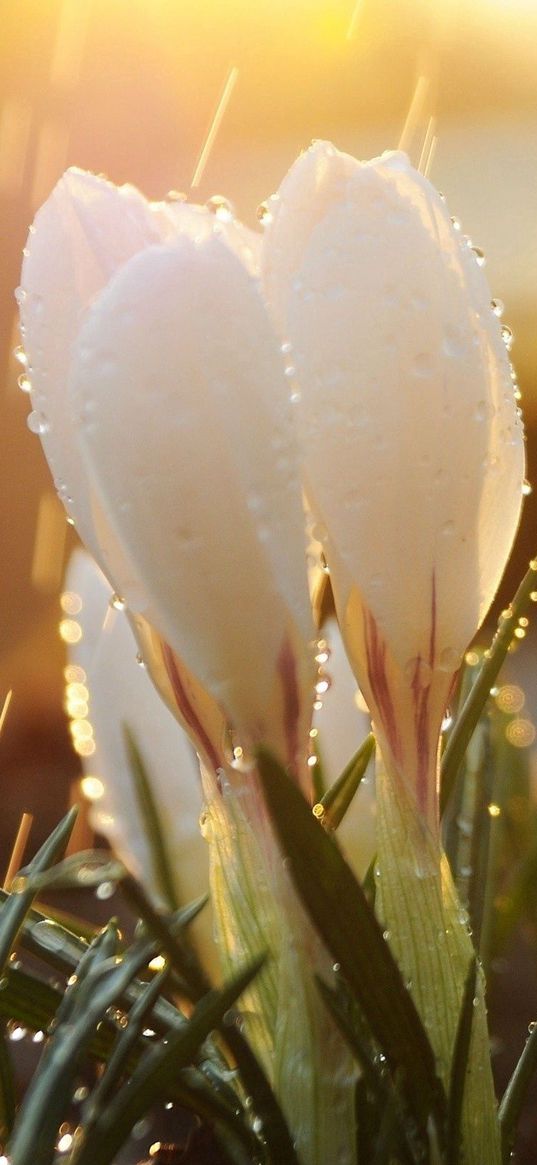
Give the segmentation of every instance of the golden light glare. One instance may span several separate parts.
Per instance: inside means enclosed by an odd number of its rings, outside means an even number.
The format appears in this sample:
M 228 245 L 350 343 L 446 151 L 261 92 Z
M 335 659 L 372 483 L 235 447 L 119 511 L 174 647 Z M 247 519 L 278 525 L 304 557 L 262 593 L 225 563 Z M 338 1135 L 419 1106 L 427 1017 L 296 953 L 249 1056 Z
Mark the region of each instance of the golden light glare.
M 73 740 L 73 747 L 76 753 L 83 757 L 88 757 L 93 755 L 97 749 L 93 739 L 85 739 L 77 738 Z
M 63 641 L 68 644 L 76 644 L 82 639 L 82 629 L 79 623 L 73 619 L 68 618 L 60 621 L 59 628 L 59 634 Z
M 501 686 L 495 698 L 497 706 L 501 711 L 508 713 L 517 713 L 523 708 L 525 701 L 525 693 L 518 685 L 511 684 Z
M 91 739 L 93 736 L 93 728 L 90 722 L 85 719 L 73 719 L 69 726 L 71 734 L 75 739 L 80 740 Z
M 80 596 L 74 592 L 67 591 L 69 592 L 63 592 L 60 597 L 60 604 L 64 612 L 68 615 L 73 616 L 78 614 L 82 608 L 82 600 Z
M 105 789 L 104 785 L 99 777 L 91 775 L 87 775 L 81 778 L 80 787 L 85 798 L 90 801 L 97 801 L 104 795 Z
M 522 718 L 515 718 L 506 726 L 506 738 L 511 745 L 518 748 L 526 748 L 530 746 L 534 743 L 536 736 L 536 729 L 534 725 L 530 720 Z

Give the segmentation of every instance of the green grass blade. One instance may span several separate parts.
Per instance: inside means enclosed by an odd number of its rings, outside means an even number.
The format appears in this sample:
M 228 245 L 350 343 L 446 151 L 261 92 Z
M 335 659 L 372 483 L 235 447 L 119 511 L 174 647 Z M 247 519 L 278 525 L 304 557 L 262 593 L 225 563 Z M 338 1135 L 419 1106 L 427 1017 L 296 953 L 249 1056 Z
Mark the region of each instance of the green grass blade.
M 149 1050 L 139 1064 L 125 1087 L 121 1089 L 98 1117 L 87 1140 L 82 1135 L 73 1156 L 73 1165 L 109 1165 L 128 1136 L 133 1126 L 157 1100 L 166 1096 L 179 1069 L 189 1063 L 196 1051 L 212 1030 L 220 1024 L 224 1016 L 261 967 L 264 959 L 260 957 L 222 989 L 210 991 L 197 1005 L 190 1019 L 183 1028 L 169 1033 L 166 1044 L 160 1043 Z
M 470 965 L 464 989 L 452 1060 L 448 1101 L 446 1152 L 446 1165 L 459 1165 L 462 1161 L 462 1118 L 465 1086 L 469 1065 L 469 1057 L 477 974 L 477 964 L 474 958 Z
M 423 1131 L 432 1115 L 439 1129 L 444 1126 L 445 1096 L 436 1072 L 435 1057 L 420 1018 L 374 913 L 333 838 L 320 828 L 303 796 L 267 751 L 259 750 L 258 765 L 267 804 L 284 853 L 289 859 L 289 873 L 304 904 L 334 960 L 340 964 L 341 974 L 362 1010 L 392 1069 L 398 1068 L 402 1074 L 408 1102 Z
M 386 1102 L 388 1094 L 387 1082 L 378 1066 L 375 1062 L 369 1045 L 362 1033 L 351 1021 L 337 993 L 320 976 L 315 976 L 317 984 L 324 1002 L 328 1008 L 340 1032 L 360 1067 L 365 1081 L 369 1089 L 376 1097 L 378 1102 L 382 1104 Z
M 168 976 L 168 968 L 164 968 L 151 982 L 146 985 L 129 1013 L 127 1026 L 119 1033 L 105 1069 L 92 1092 L 83 1111 L 82 1119 L 86 1137 L 91 1124 L 95 1123 L 100 1110 L 117 1085 L 128 1064 L 129 1058 L 135 1049 L 142 1031 Z
M 511 1154 L 519 1118 L 526 1098 L 528 1087 L 537 1069 L 537 1025 L 532 1025 L 532 1029 L 500 1103 L 499 1115 L 502 1143 L 502 1150 L 504 1162 L 510 1161 Z
M 154 799 L 149 776 L 133 733 L 127 725 L 123 725 L 124 738 L 138 806 L 144 826 L 144 833 L 149 846 L 155 879 L 161 895 L 170 910 L 176 910 L 179 905 L 177 898 L 172 864 L 169 859 L 164 832 L 162 828 L 157 806 Z
M 75 807 L 62 820 L 29 864 L 21 870 L 14 881 L 12 891 L 4 902 L 0 910 L 0 976 L 4 968 L 20 928 L 35 896 L 35 892 L 28 883 L 28 879 L 52 865 L 65 848 L 73 829 L 77 814 Z
M 288 1127 L 278 1101 L 262 1068 L 253 1052 L 237 1026 L 237 1016 L 232 1012 L 228 1021 L 223 1024 L 221 1030 L 224 1038 L 236 1060 L 245 1092 L 254 1099 L 255 1113 L 261 1127 L 260 1131 L 266 1146 L 269 1162 L 273 1165 L 299 1165 L 298 1159 Z
M 121 862 L 111 858 L 107 851 L 92 849 L 94 850 L 80 851 L 71 855 L 49 869 L 27 875 L 26 881 L 29 889 L 37 893 L 44 889 L 92 889 L 106 881 L 117 882 L 125 876 L 125 868 Z
M 296 1156 L 283 1114 L 263 1070 L 236 1024 L 232 1022 L 220 1031 L 236 1061 L 246 1090 L 260 1102 L 259 1118 L 265 1122 L 267 1140 L 273 1147 L 279 1165 L 296 1165 Z M 160 946 L 180 975 L 184 977 L 192 999 L 199 1000 L 210 990 L 210 984 L 195 954 L 185 942 L 178 928 L 172 930 L 168 919 L 157 911 L 138 883 L 128 877 L 122 884 L 122 890 L 131 905 L 153 932 Z
M 57 1132 L 70 1099 L 73 1080 L 83 1053 L 88 1049 L 98 1024 L 104 1017 L 108 1009 L 125 990 L 132 976 L 132 966 L 126 959 L 118 965 L 113 959 L 97 957 L 76 993 L 76 1005 L 70 1009 L 65 1022 L 59 1023 L 51 1037 L 20 1109 L 9 1146 L 10 1165 L 51 1165 L 54 1155 Z
M 531 603 L 531 594 L 537 589 L 537 559 L 532 559 L 528 569 L 508 609 L 508 614 L 500 622 L 490 648 L 486 653 L 476 679 L 453 727 L 442 759 L 441 770 L 441 811 L 443 815 L 449 802 L 466 749 L 507 653 L 520 619 L 525 613 Z
M 343 819 L 355 795 L 364 776 L 375 749 L 375 737 L 371 732 L 346 766 L 339 777 L 323 796 L 318 804 L 322 810 L 315 806 L 314 813 L 324 827 L 330 830 L 336 830 Z
M 16 1104 L 14 1070 L 4 1024 L 0 1024 L 0 1143 L 5 1143 L 12 1129 L 15 1116 L 15 1108 Z
M 185 940 L 181 928 L 171 928 L 170 918 L 157 910 L 139 883 L 129 875 L 121 883 L 122 892 L 131 906 L 153 934 L 159 946 L 167 955 L 172 965 L 176 969 L 187 985 L 192 999 L 198 1000 L 212 987 L 195 952 Z

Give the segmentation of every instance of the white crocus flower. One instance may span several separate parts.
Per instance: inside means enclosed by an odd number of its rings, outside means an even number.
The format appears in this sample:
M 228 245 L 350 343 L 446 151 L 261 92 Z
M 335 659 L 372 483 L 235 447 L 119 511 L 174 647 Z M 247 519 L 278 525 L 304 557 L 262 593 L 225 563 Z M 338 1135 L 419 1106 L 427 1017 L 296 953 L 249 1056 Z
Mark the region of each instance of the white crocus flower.
M 511 338 L 494 314 L 479 252 L 474 252 L 451 219 L 442 198 L 399 152 L 363 164 L 318 142 L 294 164 L 271 203 L 262 262 L 264 287 L 294 369 L 297 422 L 300 430 L 307 502 L 329 567 L 338 617 L 350 660 L 373 717 L 384 761 L 378 776 L 377 909 L 431 1036 L 441 1075 L 448 1081 L 458 1013 L 472 948 L 439 841 L 438 800 L 438 747 L 442 718 L 461 656 L 492 602 L 512 544 L 520 514 L 524 468 L 523 437 L 504 340 Z M 481 982 L 472 1032 L 471 1069 L 464 1105 L 464 1153 L 471 1165 L 501 1160 Z
M 29 235 L 19 293 L 24 341 L 29 362 L 35 420 L 60 494 L 85 542 L 131 610 L 142 633 L 150 667 L 167 687 L 170 700 L 213 766 L 224 762 L 222 742 L 214 740 L 215 708 L 192 709 L 209 692 L 245 749 L 263 741 L 296 770 L 302 768 L 311 708 L 313 631 L 304 568 L 302 507 L 282 362 L 254 276 L 257 236 L 205 208 L 179 203 L 149 203 L 132 187 L 117 188 L 96 176 L 68 170 L 37 217 Z
M 340 625 L 354 670 L 371 710 L 390 770 L 410 789 L 434 835 L 438 828 L 436 776 L 439 731 L 452 682 L 463 653 L 491 605 L 510 550 L 520 514 L 524 468 L 523 433 L 515 402 L 507 352 L 485 277 L 470 246 L 451 221 L 443 199 L 402 154 L 392 153 L 363 164 L 322 142 L 314 144 L 293 166 L 272 203 L 263 256 L 263 279 L 281 334 L 290 345 L 300 396 L 296 409 L 301 435 L 307 497 L 329 567 Z
M 265 809 L 251 756 L 257 744 L 271 749 L 308 794 L 312 780 L 307 760 L 316 669 L 313 622 L 307 583 L 302 495 L 284 361 L 256 278 L 256 238 L 225 214 L 182 204 L 148 204 L 137 192 L 70 170 L 39 213 L 28 240 L 19 299 L 39 430 L 55 479 L 84 540 L 126 604 L 153 679 L 190 736 L 202 762 L 205 805 L 203 830 L 210 847 L 212 895 L 221 962 L 226 975 L 262 950 L 271 956 L 241 1000 L 247 1031 L 278 1092 L 305 1165 L 323 1165 L 331 1152 L 344 1165 L 354 1162 L 354 1068 L 328 1015 L 320 1008 L 311 969 L 324 967 L 325 955 L 290 886 Z

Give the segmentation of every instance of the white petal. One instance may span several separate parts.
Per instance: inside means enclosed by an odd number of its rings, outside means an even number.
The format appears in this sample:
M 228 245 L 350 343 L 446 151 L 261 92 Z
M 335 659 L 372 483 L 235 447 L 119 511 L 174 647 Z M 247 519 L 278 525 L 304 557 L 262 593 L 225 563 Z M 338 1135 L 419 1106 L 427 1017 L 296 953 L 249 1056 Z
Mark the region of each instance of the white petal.
M 264 288 L 278 329 L 283 338 L 287 340 L 287 308 L 290 295 L 300 288 L 295 286 L 305 250 L 312 232 L 329 208 L 341 195 L 349 178 L 360 165 L 354 158 L 338 151 L 329 142 L 315 141 L 291 168 L 282 183 L 277 195 L 270 200 L 270 215 L 265 228 L 261 259 Z
M 121 561 L 117 562 L 117 548 L 109 544 L 109 534 L 94 506 L 94 500 L 85 474 L 67 405 L 67 376 L 72 347 L 85 310 L 118 268 L 141 249 L 160 241 L 160 234 L 149 205 L 133 187 L 118 188 L 94 175 L 73 169 L 66 172 L 37 216 L 28 239 L 22 274 L 21 318 L 25 348 L 29 359 L 33 409 L 41 421 L 41 439 L 60 497 L 73 517 L 83 540 L 98 560 L 112 566 L 113 573 L 129 573 Z
M 325 178 L 319 204 L 308 158 L 294 164 L 292 202 L 286 203 L 285 181 L 280 192 L 280 208 L 267 241 L 268 288 L 276 285 L 276 302 L 286 304 L 285 332 L 291 341 L 303 398 L 299 411 L 309 498 L 318 522 L 317 536 L 325 542 L 342 625 L 352 624 L 354 606 L 364 598 L 401 669 L 429 656 L 433 603 L 435 628 L 435 666 L 452 671 L 491 603 L 510 549 L 519 518 L 524 461 L 522 429 L 513 395 L 508 359 L 485 279 L 471 252 L 453 229 L 446 208 L 430 184 L 412 169 L 404 155 L 394 154 L 360 166 L 335 157 L 333 184 Z M 289 262 L 281 260 L 281 244 L 297 229 L 302 249 L 290 283 Z M 307 231 L 303 231 L 304 205 L 310 205 Z
M 123 268 L 91 309 L 77 343 L 72 372 L 73 399 L 87 457 L 111 519 L 151 598 L 159 631 L 236 722 L 258 737 L 273 694 L 277 662 L 285 638 L 293 638 L 300 669 L 310 675 L 306 644 L 312 633 L 303 548 L 303 520 L 286 385 L 277 347 L 256 285 L 222 239 L 212 236 L 196 244 L 182 237 L 176 245 L 142 252 Z

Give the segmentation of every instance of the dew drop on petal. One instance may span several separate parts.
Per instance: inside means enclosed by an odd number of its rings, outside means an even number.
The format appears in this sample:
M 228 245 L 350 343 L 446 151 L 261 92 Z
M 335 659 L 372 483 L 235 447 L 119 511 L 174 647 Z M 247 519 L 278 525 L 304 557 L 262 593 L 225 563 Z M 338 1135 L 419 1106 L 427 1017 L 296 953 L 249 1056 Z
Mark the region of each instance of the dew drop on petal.
M 257 206 L 256 217 L 263 227 L 272 223 L 273 217 L 268 201 L 264 201 Z
M 221 195 L 214 195 L 207 200 L 206 205 L 207 209 L 221 222 L 232 222 L 235 216 L 234 206 L 228 199 Z

